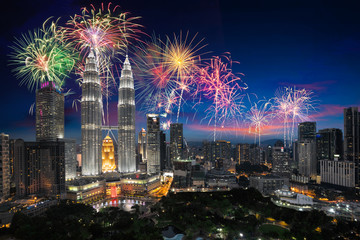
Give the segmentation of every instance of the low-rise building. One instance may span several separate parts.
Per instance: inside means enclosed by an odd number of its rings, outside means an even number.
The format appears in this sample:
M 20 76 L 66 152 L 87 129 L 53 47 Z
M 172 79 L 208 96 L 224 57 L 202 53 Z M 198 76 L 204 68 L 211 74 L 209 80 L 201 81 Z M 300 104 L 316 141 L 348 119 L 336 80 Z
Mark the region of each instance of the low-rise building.
M 84 177 L 86 178 L 82 178 L 71 181 L 68 182 L 66 188 L 66 198 L 75 202 L 90 203 L 101 199 L 106 196 L 105 195 L 106 191 L 105 184 L 105 179 L 96 178 L 88 177 Z
M 268 175 L 264 176 L 250 176 L 249 181 L 250 179 L 250 187 L 252 187 L 256 189 L 264 195 L 268 195 L 272 194 L 275 190 L 281 189 L 284 185 L 289 185 L 289 179 L 285 177 L 282 177 L 274 175 Z

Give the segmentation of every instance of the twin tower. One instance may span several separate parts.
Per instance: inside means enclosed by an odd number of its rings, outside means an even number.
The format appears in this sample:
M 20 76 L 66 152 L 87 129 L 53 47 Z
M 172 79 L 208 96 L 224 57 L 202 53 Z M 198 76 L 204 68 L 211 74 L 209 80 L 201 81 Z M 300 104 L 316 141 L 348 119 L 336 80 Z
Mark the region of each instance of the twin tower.
M 103 112 L 101 85 L 96 55 L 93 48 L 87 57 L 83 77 L 82 88 L 81 111 L 82 156 L 82 176 L 95 176 L 101 174 L 102 170 L 102 110 Z M 120 79 L 119 89 L 118 110 L 118 171 L 121 173 L 130 173 L 136 171 L 135 140 L 135 93 L 133 76 L 128 56 L 126 56 Z

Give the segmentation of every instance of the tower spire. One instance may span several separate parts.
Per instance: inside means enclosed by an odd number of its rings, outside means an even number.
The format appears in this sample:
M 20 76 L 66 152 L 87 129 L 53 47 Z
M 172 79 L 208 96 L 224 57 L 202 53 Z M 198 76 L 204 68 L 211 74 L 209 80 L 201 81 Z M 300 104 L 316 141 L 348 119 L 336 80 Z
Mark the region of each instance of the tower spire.
M 135 95 L 133 75 L 131 69 L 130 60 L 129 62 L 128 54 L 126 56 L 121 73 L 119 88 L 118 111 L 118 144 L 119 160 L 118 169 L 120 173 L 136 172 L 135 144 Z

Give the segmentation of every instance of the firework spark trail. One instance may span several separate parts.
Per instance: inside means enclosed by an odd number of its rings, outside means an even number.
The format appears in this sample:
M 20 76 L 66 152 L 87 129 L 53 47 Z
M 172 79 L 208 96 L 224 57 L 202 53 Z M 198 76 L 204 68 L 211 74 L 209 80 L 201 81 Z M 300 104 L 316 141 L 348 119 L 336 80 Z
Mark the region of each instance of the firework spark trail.
M 213 104 L 207 109 L 207 117 L 209 117 L 209 123 L 214 120 L 214 142 L 216 139 L 216 131 L 218 123 L 219 122 L 223 123 L 230 118 L 236 119 L 241 114 L 242 102 L 242 98 L 241 91 L 247 89 L 246 84 L 240 85 L 241 81 L 240 77 L 233 73 L 231 69 L 231 60 L 228 56 L 224 59 L 229 63 L 225 63 L 220 57 L 213 57 L 206 67 L 200 69 L 199 74 L 199 92 L 207 98 L 212 100 Z
M 202 43 L 203 39 L 196 43 L 195 41 L 197 34 L 189 41 L 189 32 L 186 33 L 184 38 L 182 32 L 177 36 L 174 34 L 172 41 L 169 36 L 167 36 L 164 51 L 159 51 L 164 61 L 164 65 L 168 70 L 170 75 L 176 78 L 177 90 L 180 91 L 179 95 L 179 99 L 177 107 L 178 108 L 176 122 L 178 122 L 182 103 L 184 99 L 183 97 L 184 91 L 189 91 L 190 87 L 193 83 L 194 77 L 194 73 L 198 71 L 198 65 L 200 61 L 200 50 L 204 48 L 207 45 L 199 45 Z
M 47 81 L 54 81 L 59 88 L 63 87 L 65 79 L 68 77 L 74 66 L 78 57 L 78 55 L 71 50 L 71 43 L 66 43 L 64 40 L 64 35 L 58 31 L 57 21 L 51 23 L 48 19 L 43 25 L 43 27 L 32 32 L 30 31 L 25 35 L 15 41 L 15 45 L 11 47 L 13 51 L 10 55 L 10 64 L 16 67 L 12 70 L 17 78 L 21 80 L 20 85 L 26 84 L 29 90 L 37 89 L 40 85 L 40 83 Z
M 284 139 L 284 146 L 287 147 L 287 140 L 291 140 L 289 144 L 293 141 L 294 137 L 295 123 L 309 120 L 308 119 L 309 113 L 311 110 L 315 110 L 314 102 L 312 99 L 313 92 L 305 89 L 298 89 L 290 87 L 286 87 L 277 91 L 275 97 L 275 105 L 276 111 L 278 118 L 282 119 L 283 123 Z M 291 125 L 289 125 L 289 121 L 291 121 Z
M 137 101 L 141 104 L 143 109 L 147 112 L 156 112 L 161 110 L 164 105 L 164 98 L 174 96 L 177 87 L 175 79 L 171 76 L 170 72 L 164 62 L 163 52 L 165 48 L 164 43 L 159 38 L 154 35 L 149 41 L 144 44 L 140 43 L 134 50 L 135 53 L 134 64 L 135 62 L 134 73 L 137 77 L 137 81 L 135 81 L 135 88 L 138 93 L 137 96 Z M 168 112 L 173 112 L 168 108 Z
M 255 138 L 255 145 L 256 143 L 256 139 L 258 136 L 259 145 L 260 147 L 261 141 L 261 132 L 263 127 L 267 125 L 273 116 L 273 113 L 271 112 L 272 106 L 270 101 L 261 100 L 256 103 L 253 104 L 249 111 L 246 115 L 246 118 L 250 121 L 249 128 L 249 133 L 253 131 Z

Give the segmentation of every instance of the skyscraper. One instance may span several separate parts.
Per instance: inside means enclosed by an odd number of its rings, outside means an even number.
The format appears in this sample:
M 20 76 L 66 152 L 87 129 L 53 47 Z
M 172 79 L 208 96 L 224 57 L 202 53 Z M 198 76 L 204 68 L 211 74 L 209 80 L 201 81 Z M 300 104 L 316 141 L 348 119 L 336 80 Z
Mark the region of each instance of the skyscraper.
M 147 170 L 148 174 L 160 173 L 160 126 L 159 115 L 157 114 L 147 114 L 147 130 L 148 128 L 147 137 Z
M 170 124 L 170 157 L 171 161 L 173 161 L 177 159 L 182 159 L 183 157 L 183 124 L 181 123 L 174 123 Z
M 360 115 L 357 107 L 344 108 L 344 150 L 345 154 L 344 155 L 344 159 L 355 163 L 355 183 L 358 185 L 360 182 L 359 166 L 360 150 Z
M 250 161 L 249 154 L 250 145 L 248 144 L 237 144 L 236 147 L 235 161 L 239 164 L 241 164 L 245 162 L 246 161 Z
M 41 84 L 41 88 L 36 91 L 36 141 L 56 141 L 57 138 L 64 138 L 64 95 L 60 93 L 54 82 L 46 82 Z
M 0 202 L 6 199 L 10 194 L 10 168 L 9 147 L 9 135 L 2 133 L 0 135 Z
M 317 159 L 320 160 L 332 160 L 336 159 L 341 160 L 343 159 L 343 135 L 341 129 L 331 128 L 327 129 L 325 129 L 319 130 L 316 137 L 317 151 Z
M 316 134 L 316 122 L 303 122 L 298 124 L 298 140 L 299 142 L 307 139 L 308 140 L 315 140 Z
M 118 169 L 120 173 L 136 172 L 135 139 L 135 96 L 134 83 L 133 76 L 130 63 L 127 55 L 126 57 L 121 74 L 119 89 L 118 110 Z
M 142 129 L 139 133 L 138 138 L 138 152 L 141 156 L 141 161 L 143 162 L 147 159 L 146 150 L 147 143 L 146 142 L 147 136 L 146 131 L 143 127 Z
M 160 164 L 160 171 L 164 171 L 169 165 L 168 160 L 166 154 L 166 134 L 162 131 L 160 131 Z
M 102 98 L 100 80 L 96 57 L 93 49 L 92 48 L 86 60 L 85 69 L 83 76 L 82 89 L 81 112 L 82 147 L 82 175 L 97 175 L 101 173 L 102 166 L 101 157 L 102 125 Z
M 59 197 L 63 194 L 65 194 L 65 152 L 66 144 L 65 140 L 33 142 L 25 142 L 21 139 L 17 139 L 15 142 L 14 161 L 14 171 L 16 187 L 16 196 L 23 196 L 35 194 L 45 194 L 46 196 Z
M 299 142 L 298 143 L 298 155 L 299 153 L 298 162 L 298 169 L 300 174 L 304 176 L 310 177 L 313 179 L 315 179 L 317 172 L 317 166 L 316 149 L 316 145 L 315 141 L 307 139 L 304 140 Z
M 76 167 L 77 163 L 76 156 L 76 140 L 72 139 L 62 139 L 60 140 L 64 142 L 65 160 L 65 178 L 66 180 L 70 180 L 76 178 Z
M 275 144 L 272 150 L 272 162 L 273 160 L 272 168 L 272 173 L 273 173 L 284 176 L 288 176 L 290 175 L 289 158 L 289 151 L 288 153 L 284 147 L 277 146 L 279 145 L 277 144 Z

